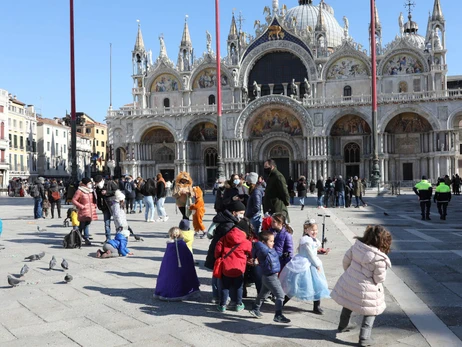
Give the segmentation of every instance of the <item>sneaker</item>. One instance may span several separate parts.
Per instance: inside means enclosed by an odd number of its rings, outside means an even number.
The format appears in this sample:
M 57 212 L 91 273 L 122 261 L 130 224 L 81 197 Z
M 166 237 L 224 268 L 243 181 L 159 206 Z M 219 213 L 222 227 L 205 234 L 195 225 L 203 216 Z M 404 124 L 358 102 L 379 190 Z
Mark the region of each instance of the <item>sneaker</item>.
M 141 209 L 139 212 L 140 213 L 142 213 Z
M 163 220 L 164 219 L 160 217 L 156 220 L 154 221 L 158 222 L 162 222 Z
M 253 309 L 248 312 L 253 316 L 258 319 L 261 319 L 263 316 L 260 311 L 256 309 Z
M 357 327 L 357 324 L 355 323 L 350 323 L 352 324 L 348 324 L 348 326 L 341 328 L 343 327 L 338 326 L 338 332 L 343 333 L 343 332 L 347 332 L 353 330 Z
M 291 321 L 291 320 L 287 318 L 282 314 L 278 314 L 280 315 L 275 315 L 273 321 L 280 323 L 290 323 Z
M 163 219 L 164 222 L 168 221 L 169 217 L 167 216 L 166 215 Z
M 86 246 L 91 246 L 92 245 L 89 239 L 84 239 L 84 242 Z
M 217 307 L 217 311 L 224 313 L 226 310 L 226 306 L 218 305 Z
M 235 309 L 237 312 L 243 311 L 245 309 L 245 305 L 242 303 L 238 305 L 237 305 Z
M 131 213 L 129 214 L 133 214 L 137 213 L 133 210 L 129 212 Z

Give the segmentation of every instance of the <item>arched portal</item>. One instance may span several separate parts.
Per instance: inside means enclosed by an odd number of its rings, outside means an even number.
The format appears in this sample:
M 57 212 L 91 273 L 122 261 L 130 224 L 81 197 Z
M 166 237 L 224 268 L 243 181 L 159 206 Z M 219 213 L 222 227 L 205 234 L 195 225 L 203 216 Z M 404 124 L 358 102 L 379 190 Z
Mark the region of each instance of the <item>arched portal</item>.
M 356 176 L 360 177 L 361 150 L 360 146 L 357 143 L 351 142 L 344 145 L 344 159 L 346 171 L 346 176 L 347 178 Z
M 167 181 L 166 175 L 170 181 L 174 178 L 175 168 L 175 142 L 173 134 L 168 130 L 159 126 L 153 126 L 146 131 L 142 136 L 136 157 L 141 163 L 140 170 L 140 175 L 144 178 L 153 178 L 157 173 L 161 173 Z
M 292 150 L 285 144 L 278 141 L 266 147 L 267 154 L 264 158 L 270 158 L 274 160 L 277 166 L 278 171 L 282 173 L 287 181 L 291 173 L 291 168 L 293 156 Z
M 208 186 L 210 186 L 214 184 L 216 177 L 217 179 L 218 166 L 217 168 L 218 154 L 217 149 L 212 147 L 210 147 L 205 149 L 204 154 L 204 163 L 206 171 L 206 182 Z

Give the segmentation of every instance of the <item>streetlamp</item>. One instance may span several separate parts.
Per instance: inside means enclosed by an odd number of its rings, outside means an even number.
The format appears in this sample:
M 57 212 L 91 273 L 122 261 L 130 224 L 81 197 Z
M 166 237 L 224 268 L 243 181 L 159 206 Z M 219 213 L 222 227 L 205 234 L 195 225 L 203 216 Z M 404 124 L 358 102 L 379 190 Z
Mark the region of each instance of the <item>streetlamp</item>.
M 219 0 L 215 0 L 216 24 L 216 63 L 217 65 L 216 70 L 217 92 L 217 157 L 217 174 L 218 178 L 224 178 L 225 174 L 224 169 L 223 156 L 223 152 L 222 145 L 223 147 L 222 130 L 222 98 L 221 73 L 220 40 Z
M 371 0 L 371 24 L 370 31 L 371 39 L 371 54 L 372 74 L 371 78 L 372 82 L 372 124 L 373 128 L 372 132 L 373 148 L 373 161 L 371 179 L 371 186 L 380 189 L 380 171 L 378 153 L 378 135 L 377 112 L 377 71 L 376 48 L 376 28 L 375 5 L 375 0 Z

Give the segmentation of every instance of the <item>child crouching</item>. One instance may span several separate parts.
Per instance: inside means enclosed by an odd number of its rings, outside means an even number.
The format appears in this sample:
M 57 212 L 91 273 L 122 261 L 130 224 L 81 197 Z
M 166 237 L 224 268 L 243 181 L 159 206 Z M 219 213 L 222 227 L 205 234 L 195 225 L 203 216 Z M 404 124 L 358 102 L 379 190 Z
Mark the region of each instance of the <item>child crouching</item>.
M 271 291 L 275 297 L 275 315 L 273 321 L 281 323 L 290 323 L 290 319 L 286 318 L 282 313 L 283 302 L 285 295 L 278 277 L 278 273 L 280 269 L 279 255 L 274 249 L 274 236 L 272 232 L 265 231 L 260 233 L 260 241 L 255 244 L 252 250 L 252 257 L 257 259 L 263 273 L 262 280 L 262 287 L 256 299 L 250 314 L 257 318 L 262 318 L 262 315 L 260 311 L 262 304 Z
M 127 248 L 128 238 L 130 234 L 129 230 L 121 229 L 116 233 L 115 238 L 107 241 L 103 245 L 103 250 L 98 250 L 96 256 L 99 258 L 107 258 L 121 256 L 130 256 L 134 254 Z

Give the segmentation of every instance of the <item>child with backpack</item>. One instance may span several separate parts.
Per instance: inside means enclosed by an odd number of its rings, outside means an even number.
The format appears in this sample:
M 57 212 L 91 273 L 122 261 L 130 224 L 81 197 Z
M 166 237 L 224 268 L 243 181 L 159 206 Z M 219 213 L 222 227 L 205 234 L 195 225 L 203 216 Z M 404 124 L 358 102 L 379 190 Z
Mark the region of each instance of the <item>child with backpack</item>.
M 236 305 L 234 309 L 238 312 L 244 310 L 245 306 L 242 301 L 243 295 L 244 274 L 246 270 L 248 256 L 251 256 L 252 244 L 249 238 L 251 231 L 251 227 L 247 218 L 243 218 L 224 236 L 218 242 L 215 248 L 215 266 L 222 267 L 219 269 L 214 269 L 214 275 L 218 272 L 217 278 L 221 276 L 221 291 L 220 302 L 216 309 L 220 312 L 225 312 L 229 295 Z
M 199 293 L 199 281 L 194 264 L 193 255 L 182 238 L 182 232 L 178 227 L 172 227 L 168 233 L 170 238 L 167 242 L 167 246 L 162 261 L 157 279 L 154 298 L 167 301 L 178 301 L 191 299 Z
M 278 253 L 280 262 L 281 270 L 290 261 L 293 255 L 293 241 L 292 234 L 288 230 L 286 223 L 286 219 L 283 213 L 275 213 L 272 215 L 271 226 L 270 231 L 274 233 L 275 237 L 274 242 L 274 250 Z
M 317 250 L 321 247 L 321 243 L 316 237 L 318 232 L 318 228 L 315 219 L 305 221 L 304 226 L 303 235 L 300 241 L 298 254 L 287 264 L 281 272 L 279 277 L 284 291 L 287 296 L 285 303 L 291 298 L 295 298 L 304 301 L 314 301 L 313 313 L 322 315 L 323 311 L 320 306 L 320 302 L 321 298 L 329 298 L 330 293 L 323 268 L 322 263 L 317 254 Z
M 352 329 L 356 326 L 349 324 L 351 313 L 354 312 L 363 315 L 363 319 L 359 339 L 359 346 L 369 346 L 373 344 L 371 337 L 371 333 L 374 321 L 377 315 L 382 314 L 386 307 L 383 284 L 386 277 L 386 270 L 391 267 L 391 262 L 387 255 L 390 251 L 392 240 L 391 234 L 383 226 L 377 225 L 367 227 L 362 237 L 354 237 L 357 239 L 355 243 L 346 253 L 343 260 L 343 266 L 345 271 L 337 282 L 331 294 L 332 299 L 343 307 L 338 328 L 338 332 L 344 332 Z
M 260 311 L 261 306 L 270 293 L 271 291 L 275 297 L 275 315 L 273 321 L 281 323 L 290 323 L 290 319 L 286 318 L 282 313 L 282 310 L 285 294 L 281 286 L 278 276 L 280 269 L 279 255 L 274 248 L 274 234 L 269 231 L 262 231 L 259 235 L 260 241 L 254 244 L 254 247 L 252 251 L 252 258 L 255 258 L 254 262 L 258 262 L 262 272 L 262 286 L 253 305 L 252 310 L 248 312 L 254 317 L 259 319 L 263 317 Z

